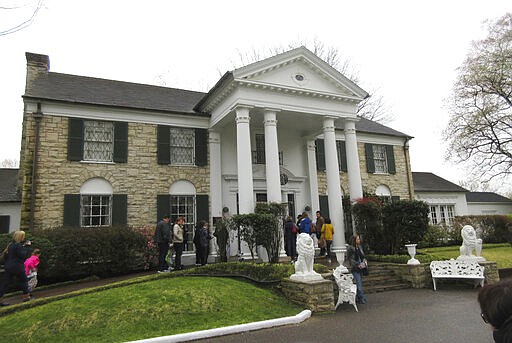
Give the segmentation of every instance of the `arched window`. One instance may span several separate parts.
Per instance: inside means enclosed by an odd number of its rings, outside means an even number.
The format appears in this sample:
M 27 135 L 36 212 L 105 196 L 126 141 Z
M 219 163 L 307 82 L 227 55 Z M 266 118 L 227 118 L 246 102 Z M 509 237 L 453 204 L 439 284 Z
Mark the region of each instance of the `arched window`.
M 112 199 L 113 189 L 110 183 L 106 180 L 102 178 L 93 178 L 86 181 L 80 188 L 80 222 L 82 227 L 87 227 L 110 226 L 112 221 Z
M 383 202 L 391 202 L 392 198 L 390 189 L 386 186 L 384 185 L 380 185 L 376 188 L 375 193 Z

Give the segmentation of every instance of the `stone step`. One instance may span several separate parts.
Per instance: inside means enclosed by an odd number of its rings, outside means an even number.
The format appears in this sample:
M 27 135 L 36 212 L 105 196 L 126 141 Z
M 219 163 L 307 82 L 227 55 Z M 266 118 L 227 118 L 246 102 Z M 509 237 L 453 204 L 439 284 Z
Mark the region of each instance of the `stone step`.
M 410 285 L 405 283 L 397 283 L 381 285 L 369 285 L 363 281 L 363 289 L 365 293 L 369 294 L 388 291 L 395 290 L 405 289 L 410 288 Z

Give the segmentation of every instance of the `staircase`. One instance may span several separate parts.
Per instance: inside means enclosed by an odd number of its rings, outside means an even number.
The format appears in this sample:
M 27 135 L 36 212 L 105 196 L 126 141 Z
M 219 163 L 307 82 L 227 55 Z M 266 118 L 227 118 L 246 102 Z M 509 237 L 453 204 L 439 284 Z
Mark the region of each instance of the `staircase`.
M 404 289 L 412 287 L 407 281 L 403 280 L 398 276 L 390 269 L 386 263 L 373 262 L 369 262 L 369 275 L 364 277 L 363 278 L 363 286 L 364 292 L 368 294 L 393 290 Z

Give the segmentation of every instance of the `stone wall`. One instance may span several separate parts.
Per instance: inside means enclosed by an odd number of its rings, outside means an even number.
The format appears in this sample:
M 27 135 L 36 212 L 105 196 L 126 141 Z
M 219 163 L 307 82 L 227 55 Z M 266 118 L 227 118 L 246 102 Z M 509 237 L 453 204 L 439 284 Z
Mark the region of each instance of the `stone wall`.
M 287 299 L 302 306 L 314 312 L 320 313 L 325 312 L 330 312 L 334 311 L 334 298 L 333 283 L 331 280 L 327 280 L 307 282 L 296 281 L 289 278 L 285 278 L 281 282 L 282 291 Z
M 209 194 L 209 167 L 158 165 L 157 160 L 157 125 L 141 123 L 128 123 L 128 163 L 106 163 L 72 162 L 67 160 L 68 118 L 64 117 L 45 115 L 42 120 L 36 193 L 36 202 L 34 214 L 34 227 L 44 228 L 63 225 L 64 194 L 78 194 L 83 183 L 92 177 L 102 177 L 112 184 L 114 194 L 128 194 L 128 226 L 134 226 L 154 223 L 157 218 L 157 194 L 169 194 L 169 188 L 174 181 L 187 180 L 195 186 L 197 194 Z M 23 141 L 24 160 L 20 162 L 24 183 L 22 198 L 22 219 L 21 227 L 28 227 L 30 206 L 30 182 L 34 136 L 34 119 L 29 115 L 25 115 L 25 133 Z
M 373 174 L 367 172 L 365 156 L 364 143 L 358 143 L 358 149 L 360 165 L 362 186 L 365 191 L 374 194 L 378 185 L 384 185 L 389 188 L 393 196 L 400 196 L 400 199 L 413 199 L 413 191 L 411 187 L 412 179 L 408 154 L 402 147 L 394 146 L 394 151 L 396 174 Z M 318 171 L 318 184 L 319 194 L 323 195 L 327 193 L 326 173 L 323 171 Z M 340 181 L 345 195 L 349 193 L 348 182 L 348 174 L 345 172 L 340 172 Z

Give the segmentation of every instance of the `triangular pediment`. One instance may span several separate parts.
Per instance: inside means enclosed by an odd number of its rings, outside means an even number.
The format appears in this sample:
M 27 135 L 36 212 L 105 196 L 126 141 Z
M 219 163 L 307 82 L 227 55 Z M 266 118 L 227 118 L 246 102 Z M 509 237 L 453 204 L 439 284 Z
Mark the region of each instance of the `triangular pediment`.
M 311 93 L 323 94 L 327 94 L 335 96 L 364 99 L 368 94 L 354 83 L 304 47 L 300 47 L 295 49 L 246 66 L 233 71 L 233 77 L 235 80 L 242 81 L 262 87 L 283 87 Z

